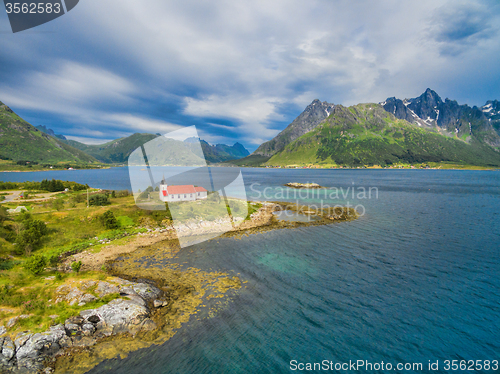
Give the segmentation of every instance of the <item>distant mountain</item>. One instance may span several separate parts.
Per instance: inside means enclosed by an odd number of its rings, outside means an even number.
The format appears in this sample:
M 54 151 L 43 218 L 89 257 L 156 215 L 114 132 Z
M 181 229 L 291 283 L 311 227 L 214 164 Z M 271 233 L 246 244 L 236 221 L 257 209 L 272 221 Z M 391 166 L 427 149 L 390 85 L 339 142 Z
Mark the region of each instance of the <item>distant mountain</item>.
M 58 138 L 62 140 L 66 140 L 66 137 L 63 135 L 59 134 L 55 134 L 53 130 L 44 126 L 45 125 L 40 125 L 36 126 L 37 129 L 51 136 Z
M 423 94 L 416 98 L 402 100 L 392 97 L 381 103 L 385 110 L 399 118 L 415 124 L 423 128 L 434 129 L 444 135 L 456 137 L 468 142 L 473 138 L 494 147 L 500 147 L 500 106 L 498 101 L 488 101 L 483 107 L 479 108 L 475 106 L 471 107 L 467 105 L 459 105 L 456 101 L 447 99 L 443 101 L 436 92 L 428 88 Z
M 237 142 L 232 146 L 221 144 L 211 145 L 207 142 L 199 138 L 201 145 L 206 160 L 210 163 L 218 163 L 226 161 L 240 159 L 245 157 L 250 154 L 248 150 L 241 144 Z M 194 138 L 190 138 L 185 140 L 185 142 L 192 142 Z
M 256 155 L 269 157 L 283 150 L 288 144 L 312 130 L 329 116 L 335 108 L 335 104 L 330 104 L 326 102 L 321 102 L 316 98 L 297 118 L 273 139 L 260 145 L 252 155 Z
M 194 137 L 190 137 L 183 141 L 186 143 L 191 143 L 195 144 L 198 142 L 200 142 L 206 161 L 210 163 L 218 163 L 230 160 L 234 160 L 242 158 L 248 156 L 250 153 L 244 146 L 237 142 L 233 146 L 229 146 L 224 144 L 220 144 L 212 145 L 202 139 Z
M 94 157 L 90 156 L 83 152 L 70 146 L 61 140 L 46 134 L 25 121 L 15 113 L 4 103 L 0 102 L 0 156 L 4 158 L 9 158 L 16 161 L 35 161 L 41 163 L 76 162 L 80 162 L 89 163 L 98 161 Z
M 66 143 L 94 157 L 101 162 L 110 163 L 125 163 L 132 152 L 137 148 L 158 136 L 157 134 L 140 133 L 136 133 L 127 137 L 119 138 L 103 144 L 97 145 L 88 145 L 72 140 L 65 140 Z
M 136 133 L 127 137 L 121 138 L 99 145 L 88 145 L 72 140 L 65 140 L 66 143 L 90 155 L 103 162 L 110 163 L 122 163 L 126 162 L 130 154 L 138 147 L 159 136 L 158 134 Z M 200 139 L 202 147 L 206 160 L 210 163 L 214 163 L 241 158 L 249 155 L 249 153 L 241 144 L 236 143 L 232 146 L 222 144 L 212 145 L 205 141 Z M 185 140 L 186 143 L 192 143 L 199 140 L 195 138 L 190 138 Z
M 387 112 L 384 107 L 378 104 L 360 104 L 350 107 L 336 105 L 329 117 L 309 132 L 290 143 L 280 152 L 272 156 L 266 163 L 267 165 L 316 164 L 332 164 L 348 166 L 390 165 L 396 163 L 408 163 L 447 162 L 470 165 L 491 166 L 500 166 L 500 153 L 477 138 L 471 136 L 467 142 L 460 139 L 444 135 L 430 126 L 426 128 L 395 117 L 392 113 Z

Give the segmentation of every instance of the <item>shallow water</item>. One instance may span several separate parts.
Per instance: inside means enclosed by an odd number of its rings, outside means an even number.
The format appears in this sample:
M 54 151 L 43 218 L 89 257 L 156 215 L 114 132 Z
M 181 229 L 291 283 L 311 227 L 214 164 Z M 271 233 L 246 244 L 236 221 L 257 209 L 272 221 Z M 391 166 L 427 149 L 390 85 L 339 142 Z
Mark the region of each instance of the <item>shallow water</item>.
M 258 199 L 299 201 L 303 203 L 350 204 L 364 210 L 364 215 L 356 221 L 322 226 L 278 230 L 236 239 L 226 238 L 197 244 L 182 250 L 174 260 L 185 266 L 224 271 L 240 276 L 244 287 L 224 305 L 215 316 L 208 318 L 202 313 L 180 329 L 174 337 L 162 345 L 131 353 L 127 358 L 109 360 L 94 368 L 90 373 L 289 373 L 291 360 L 306 362 L 363 360 L 398 363 L 440 361 L 439 372 L 444 372 L 443 359 L 491 360 L 499 358 L 500 274 L 500 171 L 380 170 L 281 170 L 243 169 L 249 198 Z M 336 198 L 329 196 L 283 196 L 282 184 L 292 182 L 314 182 L 330 188 L 376 187 L 378 193 L 369 199 L 350 194 Z

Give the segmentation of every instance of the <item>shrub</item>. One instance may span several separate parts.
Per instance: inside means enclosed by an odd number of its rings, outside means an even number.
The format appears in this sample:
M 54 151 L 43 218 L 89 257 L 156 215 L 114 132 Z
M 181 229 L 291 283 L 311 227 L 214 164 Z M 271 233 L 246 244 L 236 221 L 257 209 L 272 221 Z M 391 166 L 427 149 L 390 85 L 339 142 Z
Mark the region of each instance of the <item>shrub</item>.
M 52 208 L 57 209 L 55 210 L 59 211 L 64 208 L 64 203 L 62 199 L 54 199 L 52 203 Z
M 87 194 L 78 194 L 73 197 L 73 201 L 76 203 L 81 203 L 85 201 L 86 201 L 87 196 L 85 195 Z
M 58 272 L 55 274 L 55 280 L 58 281 L 62 280 L 63 278 L 62 274 Z
M 46 265 L 47 261 L 45 257 L 41 255 L 36 255 L 29 258 L 25 261 L 24 268 L 33 274 L 36 275 L 40 274 L 44 269 Z
M 59 255 L 56 253 L 52 253 L 47 256 L 47 260 L 50 266 L 55 266 L 59 263 L 60 259 Z
M 44 300 L 37 300 L 32 299 L 30 300 L 24 301 L 21 306 L 24 311 L 28 312 L 32 312 L 36 310 L 41 310 L 45 309 L 45 304 Z
M 100 220 L 106 229 L 115 229 L 119 227 L 119 225 L 117 220 L 115 216 L 111 210 L 107 210 L 104 214 L 100 216 Z
M 104 194 L 96 194 L 89 197 L 89 205 L 94 206 L 98 206 L 109 205 L 110 203 L 108 196 L 107 196 Z
M 31 251 L 37 248 L 41 245 L 43 236 L 45 236 L 48 232 L 47 228 L 44 222 L 40 220 L 27 219 L 23 223 L 23 228 L 18 236 L 17 241 L 19 248 L 24 250 L 26 255 L 30 255 Z
M 80 261 L 76 261 L 78 262 L 73 262 L 71 265 L 72 270 L 77 273 L 80 271 L 82 264 L 82 262 Z
M 116 197 L 125 197 L 129 196 L 129 191 L 127 190 L 120 190 L 115 193 Z

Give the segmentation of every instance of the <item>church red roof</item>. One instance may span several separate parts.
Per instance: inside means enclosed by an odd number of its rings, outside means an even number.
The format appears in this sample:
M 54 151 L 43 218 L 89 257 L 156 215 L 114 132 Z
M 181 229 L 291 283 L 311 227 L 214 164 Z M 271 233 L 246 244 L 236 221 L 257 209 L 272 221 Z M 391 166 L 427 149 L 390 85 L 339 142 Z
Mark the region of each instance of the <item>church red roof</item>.
M 167 186 L 167 190 L 163 192 L 163 196 L 175 194 L 189 194 L 199 192 L 204 192 L 208 191 L 205 188 L 201 187 L 195 187 L 192 185 L 174 185 L 170 186 Z

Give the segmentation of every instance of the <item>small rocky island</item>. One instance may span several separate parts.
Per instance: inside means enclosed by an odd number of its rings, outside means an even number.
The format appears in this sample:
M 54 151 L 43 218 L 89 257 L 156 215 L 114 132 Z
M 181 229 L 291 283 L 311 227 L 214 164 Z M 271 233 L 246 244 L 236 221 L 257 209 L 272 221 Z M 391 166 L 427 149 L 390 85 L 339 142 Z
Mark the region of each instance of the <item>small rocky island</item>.
M 325 188 L 316 183 L 302 183 L 294 182 L 290 182 L 285 184 L 286 187 L 294 188 L 299 189 L 310 189 Z

